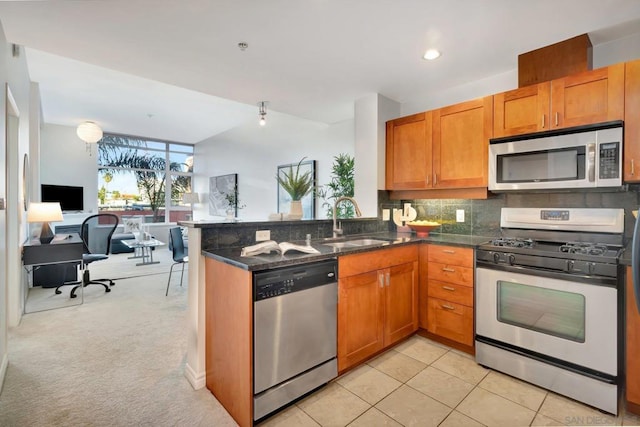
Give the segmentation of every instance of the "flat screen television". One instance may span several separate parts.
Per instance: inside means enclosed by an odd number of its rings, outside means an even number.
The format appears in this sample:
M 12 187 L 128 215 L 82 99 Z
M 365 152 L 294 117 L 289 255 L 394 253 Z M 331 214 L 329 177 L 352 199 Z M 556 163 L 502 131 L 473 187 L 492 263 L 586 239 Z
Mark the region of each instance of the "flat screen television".
M 57 185 L 41 184 L 41 198 L 42 202 L 59 202 L 61 206 L 62 211 L 83 211 L 84 208 L 83 203 L 83 187 L 77 186 L 67 186 Z

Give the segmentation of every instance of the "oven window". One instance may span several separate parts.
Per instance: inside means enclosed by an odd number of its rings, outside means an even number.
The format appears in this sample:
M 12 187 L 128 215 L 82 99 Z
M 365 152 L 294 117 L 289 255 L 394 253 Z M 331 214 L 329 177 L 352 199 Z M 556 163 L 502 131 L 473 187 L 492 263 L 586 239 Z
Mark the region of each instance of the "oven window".
M 498 301 L 498 320 L 504 323 L 528 329 L 581 343 L 585 342 L 585 299 L 583 295 L 569 292 L 549 289 L 504 281 L 498 281 L 497 295 Z
M 585 178 L 585 145 L 567 148 L 500 155 L 497 158 L 497 179 L 499 183 L 538 182 L 575 180 L 581 180 Z

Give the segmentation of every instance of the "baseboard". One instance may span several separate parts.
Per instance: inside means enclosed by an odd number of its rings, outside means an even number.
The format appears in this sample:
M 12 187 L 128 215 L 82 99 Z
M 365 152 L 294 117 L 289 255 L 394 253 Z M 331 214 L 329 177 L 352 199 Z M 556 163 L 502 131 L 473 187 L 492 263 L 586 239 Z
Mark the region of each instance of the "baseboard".
M 206 372 L 197 373 L 192 369 L 188 363 L 185 366 L 184 375 L 195 390 L 197 390 L 205 387 L 206 383 Z
M 2 358 L 2 360 L 0 366 L 0 391 L 1 393 L 3 387 L 4 381 L 5 378 L 8 365 L 8 355 L 9 354 L 5 353 Z

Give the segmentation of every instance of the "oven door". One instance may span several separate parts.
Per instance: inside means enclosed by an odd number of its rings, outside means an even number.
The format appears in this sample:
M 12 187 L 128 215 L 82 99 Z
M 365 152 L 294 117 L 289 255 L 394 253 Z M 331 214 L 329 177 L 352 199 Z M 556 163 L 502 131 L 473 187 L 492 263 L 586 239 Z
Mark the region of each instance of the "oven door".
M 610 375 L 617 376 L 617 290 L 611 287 L 594 285 L 493 269 L 476 268 L 476 334 L 527 351 L 536 353 Z

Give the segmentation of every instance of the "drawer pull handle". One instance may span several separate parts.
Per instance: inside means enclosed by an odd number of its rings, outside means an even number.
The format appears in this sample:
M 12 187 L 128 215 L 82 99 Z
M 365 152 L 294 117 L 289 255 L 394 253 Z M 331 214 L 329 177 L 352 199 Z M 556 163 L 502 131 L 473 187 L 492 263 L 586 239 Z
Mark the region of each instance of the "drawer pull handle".
M 442 250 L 442 252 L 450 254 L 455 254 L 455 250 Z
M 384 275 L 381 273 L 378 274 L 378 279 L 380 288 L 383 288 L 384 286 Z
M 390 274 L 388 271 L 385 276 L 386 278 L 386 286 L 389 287 L 390 283 Z
M 455 269 L 444 267 L 443 266 L 442 271 L 449 272 L 455 272 Z
M 448 291 L 455 291 L 455 288 L 447 286 L 442 286 L 442 288 Z
M 451 306 L 452 305 L 442 304 L 441 307 L 448 310 L 455 310 L 455 307 Z

